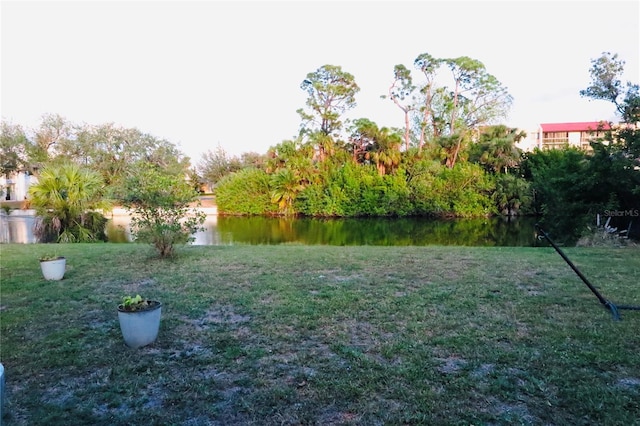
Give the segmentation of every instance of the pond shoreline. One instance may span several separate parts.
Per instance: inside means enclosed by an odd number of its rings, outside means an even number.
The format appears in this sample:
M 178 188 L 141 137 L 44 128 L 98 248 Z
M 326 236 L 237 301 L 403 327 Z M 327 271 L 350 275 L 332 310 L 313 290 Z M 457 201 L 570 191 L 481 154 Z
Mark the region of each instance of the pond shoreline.
M 9 212 L 8 215 L 4 212 L 0 212 L 0 217 L 36 217 L 36 209 L 14 209 Z M 126 208 L 122 207 L 115 207 L 107 212 L 103 212 L 103 215 L 108 218 L 115 216 L 130 216 L 131 214 Z M 208 215 L 218 215 L 217 206 L 213 205 L 214 206 L 202 207 L 195 207 L 195 210 L 200 211 Z
M 203 210 L 207 212 L 203 231 L 194 234 L 193 245 L 230 245 L 239 244 L 262 245 L 297 244 L 320 245 L 387 245 L 394 246 L 419 245 L 504 246 L 533 246 L 538 245 L 535 239 L 532 219 L 524 218 L 509 221 L 496 218 L 442 220 L 423 218 L 343 218 L 335 219 L 264 217 L 242 217 L 217 215 L 214 208 L 208 207 Z M 35 216 L 29 212 L 22 211 L 10 216 L 0 215 L 0 243 L 37 243 L 33 231 Z M 110 243 L 126 243 L 131 241 L 130 225 L 131 215 L 125 209 L 117 209 L 107 215 L 108 222 L 106 232 Z

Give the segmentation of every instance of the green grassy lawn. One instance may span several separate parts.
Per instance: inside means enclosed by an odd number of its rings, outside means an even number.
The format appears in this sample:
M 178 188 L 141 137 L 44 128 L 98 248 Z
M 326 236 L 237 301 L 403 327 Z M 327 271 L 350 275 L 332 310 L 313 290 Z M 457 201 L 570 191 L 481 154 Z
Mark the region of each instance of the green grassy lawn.
M 618 322 L 552 248 L 264 246 L 192 246 L 181 249 L 175 259 L 158 260 L 150 247 L 134 244 L 94 244 L 56 245 L 57 253 L 67 257 L 67 273 L 61 282 L 47 282 L 42 278 L 37 258 L 55 247 L 38 244 L 20 245 L 2 244 L 1 249 L 1 361 L 5 367 L 7 390 L 5 425 L 130 425 L 134 424 L 209 425 L 513 425 L 638 425 L 640 417 L 640 311 L 623 310 Z M 568 248 L 564 251 L 605 297 L 619 304 L 640 305 L 640 248 Z M 122 296 L 138 294 L 163 301 L 162 321 L 158 341 L 137 351 L 124 346 L 115 310 Z

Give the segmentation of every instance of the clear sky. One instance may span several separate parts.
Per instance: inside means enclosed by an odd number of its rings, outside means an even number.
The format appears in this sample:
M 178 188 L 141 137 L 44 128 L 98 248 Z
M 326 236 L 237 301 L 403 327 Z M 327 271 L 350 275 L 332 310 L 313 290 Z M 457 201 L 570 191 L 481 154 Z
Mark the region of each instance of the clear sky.
M 326 64 L 337 65 L 353 75 L 361 90 L 356 97 L 357 107 L 348 114 L 352 118 L 368 117 L 380 126 L 403 127 L 403 113 L 388 100 L 380 99 L 392 82 L 394 65 L 402 63 L 410 68 L 418 55 L 426 52 L 437 58 L 467 56 L 478 60 L 507 87 L 515 102 L 505 124 L 527 130 L 543 122 L 615 120 L 613 104 L 581 98 L 578 92 L 589 85 L 591 61 L 605 51 L 616 53 L 626 62 L 625 80 L 640 83 L 640 1 L 529 1 L 521 0 L 499 1 L 312 1 L 308 0 L 286 1 L 151 1 L 63 1 L 1 0 L 1 110 L 3 120 L 33 129 L 45 113 L 59 114 L 74 124 L 114 124 L 131 127 L 175 143 L 196 163 L 202 153 L 220 146 L 231 156 L 250 151 L 259 153 L 297 134 L 300 119 L 295 110 L 304 106 L 306 98 L 299 85 L 307 74 Z

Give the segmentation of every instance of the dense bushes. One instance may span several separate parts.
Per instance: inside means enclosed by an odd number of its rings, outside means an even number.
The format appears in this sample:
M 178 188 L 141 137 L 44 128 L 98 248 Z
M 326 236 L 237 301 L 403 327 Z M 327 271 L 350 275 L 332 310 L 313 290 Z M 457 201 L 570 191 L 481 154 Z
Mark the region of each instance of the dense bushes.
M 219 212 L 227 214 L 252 215 L 270 214 L 276 212 L 276 205 L 271 203 L 270 191 L 271 192 L 269 175 L 265 171 L 253 168 L 247 168 L 226 176 L 220 180 L 216 189 L 216 201 Z
M 307 216 L 342 217 L 385 216 L 405 216 L 413 213 L 409 198 L 409 192 L 402 171 L 394 174 L 381 176 L 373 167 L 361 167 L 351 163 L 347 163 L 330 174 L 327 179 L 319 183 L 311 184 L 304 189 L 298 198 L 296 205 L 296 211 Z
M 413 164 L 410 171 L 401 167 L 392 173 L 381 175 L 374 166 L 347 162 L 336 167 L 326 167 L 324 172 L 312 182 L 297 182 L 303 189 L 296 193 L 292 213 L 314 217 L 343 217 L 394 216 L 399 217 L 417 215 L 426 216 L 477 217 L 488 216 L 498 212 L 492 197 L 495 190 L 494 177 L 475 164 L 461 163 L 450 169 L 440 164 L 426 161 L 419 164 Z M 246 169 L 223 178 L 216 190 L 218 209 L 222 214 L 247 214 L 254 215 L 283 213 L 269 194 L 274 193 L 274 182 L 264 170 Z
M 625 146 L 623 141 L 607 145 L 601 142 L 592 142 L 593 152 L 589 153 L 575 148 L 568 148 L 560 150 L 536 150 L 526 155 L 522 165 L 522 170 L 533 191 L 534 197 L 532 205 L 535 212 L 543 217 L 543 221 L 549 228 L 563 234 L 572 233 L 566 237 L 574 240 L 581 236 L 589 224 L 593 224 L 597 214 L 605 215 L 606 211 L 615 211 L 627 217 L 624 226 L 635 216 L 640 203 L 640 171 L 634 167 L 633 161 L 637 161 L 632 156 L 621 153 Z

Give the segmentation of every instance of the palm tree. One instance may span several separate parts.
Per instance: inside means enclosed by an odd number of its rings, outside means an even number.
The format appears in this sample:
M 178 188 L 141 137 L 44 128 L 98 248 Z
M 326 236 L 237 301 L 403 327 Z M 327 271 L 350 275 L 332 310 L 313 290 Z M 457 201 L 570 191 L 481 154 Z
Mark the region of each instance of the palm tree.
M 513 141 L 506 138 L 493 140 L 480 157 L 480 163 L 489 167 L 496 173 L 502 172 L 507 173 L 508 169 L 517 166 L 521 157 L 521 151 L 515 146 Z
M 372 159 L 376 165 L 378 172 L 381 176 L 391 173 L 397 168 L 400 163 L 401 157 L 400 148 L 402 139 L 398 134 L 385 127 L 379 129 L 374 138 L 375 142 L 373 146 L 373 150 L 371 154 Z
M 286 215 L 294 213 L 293 205 L 298 193 L 304 189 L 304 186 L 300 181 L 298 174 L 290 169 L 285 168 L 272 175 L 271 182 L 273 189 L 271 199 L 273 203 L 277 203 L 281 212 Z
M 496 187 L 492 197 L 495 204 L 499 211 L 508 216 L 512 216 L 518 214 L 520 210 L 529 208 L 532 200 L 531 193 L 531 188 L 529 184 L 525 179 L 509 174 L 499 174 L 496 178 Z
M 107 205 L 102 200 L 103 180 L 96 172 L 81 168 L 72 162 L 59 165 L 52 165 L 43 169 L 38 178 L 38 183 L 30 187 L 29 192 L 31 203 L 35 208 L 38 216 L 38 220 L 35 231 L 38 238 L 44 242 L 56 241 L 61 242 L 87 242 L 99 240 L 106 240 L 104 229 L 106 218 L 100 213 L 93 210 Z
M 367 160 L 373 161 L 378 172 L 381 176 L 392 172 L 400 163 L 401 157 L 400 148 L 402 144 L 402 138 L 397 131 L 392 130 L 386 127 L 378 128 L 377 124 L 367 119 L 363 119 L 354 120 L 354 124 L 351 130 L 350 143 L 354 161 Z
M 503 125 L 496 125 L 488 128 L 481 133 L 479 142 L 472 147 L 472 160 L 481 164 L 490 171 L 497 173 L 503 172 L 507 173 L 508 169 L 518 165 L 521 158 L 522 152 L 515 144 L 527 135 L 524 132 L 509 128 Z

